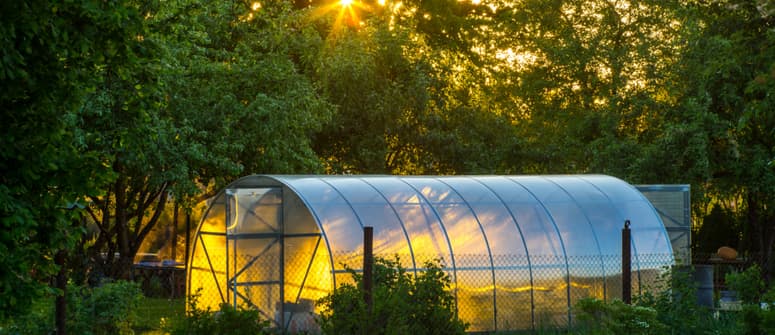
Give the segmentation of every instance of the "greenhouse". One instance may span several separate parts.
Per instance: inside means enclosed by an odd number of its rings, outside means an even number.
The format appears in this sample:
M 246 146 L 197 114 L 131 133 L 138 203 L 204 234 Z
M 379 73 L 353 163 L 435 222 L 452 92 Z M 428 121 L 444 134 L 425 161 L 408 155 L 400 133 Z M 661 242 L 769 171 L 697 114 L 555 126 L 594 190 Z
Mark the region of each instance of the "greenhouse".
M 622 298 L 621 233 L 625 220 L 631 220 L 633 293 L 649 288 L 664 268 L 674 264 L 671 243 L 661 219 L 649 201 L 633 186 L 615 177 L 600 175 L 543 176 L 266 176 L 253 175 L 236 180 L 211 200 L 194 237 L 188 265 L 188 295 L 197 295 L 199 307 L 216 307 L 222 303 L 258 309 L 263 317 L 273 321 L 276 327 L 291 331 L 314 329 L 315 301 L 352 279 L 346 268 L 361 270 L 363 258 L 363 227 L 372 226 L 374 256 L 400 260 L 403 267 L 414 273 L 421 271 L 426 261 L 437 259 L 451 278 L 458 316 L 470 325 L 469 331 L 515 330 L 573 323 L 572 307 L 580 298 L 591 297 L 607 300 Z

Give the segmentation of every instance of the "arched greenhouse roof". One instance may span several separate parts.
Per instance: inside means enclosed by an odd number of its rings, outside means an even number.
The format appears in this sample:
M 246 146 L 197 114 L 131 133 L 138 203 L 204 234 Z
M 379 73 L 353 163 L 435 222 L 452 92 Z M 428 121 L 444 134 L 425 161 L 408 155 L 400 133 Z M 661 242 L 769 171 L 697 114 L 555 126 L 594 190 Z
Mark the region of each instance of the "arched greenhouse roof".
M 439 259 L 452 280 L 458 315 L 476 331 L 526 329 L 542 324 L 566 324 L 571 321 L 570 307 L 580 298 L 591 297 L 608 300 L 621 297 L 621 231 L 625 220 L 631 220 L 634 277 L 639 289 L 654 280 L 660 269 L 673 264 L 671 245 L 659 216 L 645 197 L 632 186 L 617 178 L 601 175 L 527 176 L 254 176 L 243 177 L 229 185 L 212 200 L 198 229 L 189 264 L 189 294 L 200 290 L 202 303 L 216 305 L 225 302 L 257 308 L 269 319 L 287 329 L 307 327 L 312 318 L 302 316 L 315 311 L 311 303 L 351 279 L 345 268 L 361 269 L 364 226 L 374 227 L 373 249 L 376 256 L 392 258 L 397 254 L 402 265 L 410 271 L 422 271 L 425 261 Z

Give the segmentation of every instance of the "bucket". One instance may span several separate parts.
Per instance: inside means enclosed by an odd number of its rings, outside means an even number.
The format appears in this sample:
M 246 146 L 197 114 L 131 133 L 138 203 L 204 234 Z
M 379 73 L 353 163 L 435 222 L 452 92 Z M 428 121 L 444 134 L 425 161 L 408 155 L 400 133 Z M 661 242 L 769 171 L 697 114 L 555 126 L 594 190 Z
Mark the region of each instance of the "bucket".
M 714 283 L 713 279 L 714 275 L 714 269 L 712 265 L 694 265 L 693 278 L 697 286 L 697 304 L 701 306 L 705 306 L 709 308 L 714 308 Z

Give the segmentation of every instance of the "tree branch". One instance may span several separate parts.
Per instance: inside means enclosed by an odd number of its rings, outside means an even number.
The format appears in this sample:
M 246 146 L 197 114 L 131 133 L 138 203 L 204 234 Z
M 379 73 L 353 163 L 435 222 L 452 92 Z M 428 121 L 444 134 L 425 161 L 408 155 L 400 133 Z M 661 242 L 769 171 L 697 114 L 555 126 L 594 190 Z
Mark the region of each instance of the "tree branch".
M 158 197 L 157 202 L 154 209 L 154 213 L 147 223 L 137 235 L 134 242 L 134 248 L 139 248 L 140 244 L 155 226 L 162 213 L 167 202 L 167 194 L 166 190 L 167 186 L 165 182 L 164 191 Z

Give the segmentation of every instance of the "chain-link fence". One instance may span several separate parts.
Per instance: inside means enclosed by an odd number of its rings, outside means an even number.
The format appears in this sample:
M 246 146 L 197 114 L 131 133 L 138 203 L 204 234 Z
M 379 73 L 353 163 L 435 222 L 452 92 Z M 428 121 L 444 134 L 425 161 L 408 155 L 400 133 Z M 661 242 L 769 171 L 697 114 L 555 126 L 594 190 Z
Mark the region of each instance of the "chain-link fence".
M 595 298 L 608 301 L 622 298 L 621 255 L 591 255 L 571 257 L 548 255 L 455 255 L 453 259 L 442 259 L 443 268 L 452 281 L 451 291 L 455 296 L 458 316 L 471 325 L 470 330 L 477 331 L 528 329 L 536 327 L 564 327 L 573 322 L 572 308 L 582 298 Z M 635 295 L 659 289 L 659 278 L 674 262 L 672 254 L 635 254 L 632 260 L 632 291 Z M 362 260 L 353 253 L 337 253 L 348 267 L 360 270 Z M 409 255 L 399 255 L 402 265 L 410 271 L 422 271 L 422 267 L 412 268 Z M 352 282 L 343 273 L 337 283 Z M 397 256 L 376 255 L 392 259 Z
M 424 261 L 439 258 L 443 268 L 452 281 L 451 291 L 455 297 L 458 316 L 469 324 L 472 331 L 527 329 L 539 327 L 566 327 L 573 322 L 573 306 L 581 299 L 590 297 L 608 301 L 622 298 L 621 255 L 591 255 L 570 257 L 550 255 L 456 255 L 443 259 L 429 255 L 414 255 L 416 261 L 409 255 L 375 255 L 393 260 L 397 256 L 401 265 L 411 273 L 423 271 Z M 190 281 L 191 293 L 198 293 L 199 308 L 215 308 L 223 302 L 260 310 L 263 317 L 275 321 L 277 326 L 312 322 L 311 314 L 314 310 L 314 302 L 331 291 L 335 280 L 337 286 L 353 281 L 345 267 L 360 271 L 363 259 L 359 252 L 336 252 L 332 261 L 324 248 L 317 248 L 316 252 L 288 258 L 281 264 L 279 251 L 232 254 L 218 253 L 208 252 L 208 257 L 199 257 L 192 262 Z M 673 262 L 673 256 L 664 254 L 635 254 L 632 260 L 632 293 L 637 294 L 660 289 L 658 279 Z

